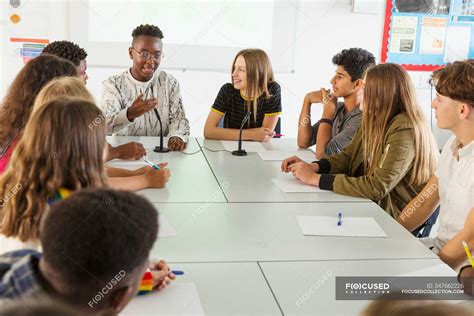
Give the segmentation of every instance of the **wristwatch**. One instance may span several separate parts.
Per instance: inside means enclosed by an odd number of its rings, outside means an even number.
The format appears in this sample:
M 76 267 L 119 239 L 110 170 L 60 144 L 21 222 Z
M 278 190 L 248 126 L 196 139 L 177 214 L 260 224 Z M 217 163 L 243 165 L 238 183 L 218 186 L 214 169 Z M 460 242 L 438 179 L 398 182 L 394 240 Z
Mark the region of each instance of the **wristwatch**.
M 321 118 L 319 121 L 320 125 L 322 123 L 326 123 L 332 126 L 333 124 L 333 120 L 325 118 Z

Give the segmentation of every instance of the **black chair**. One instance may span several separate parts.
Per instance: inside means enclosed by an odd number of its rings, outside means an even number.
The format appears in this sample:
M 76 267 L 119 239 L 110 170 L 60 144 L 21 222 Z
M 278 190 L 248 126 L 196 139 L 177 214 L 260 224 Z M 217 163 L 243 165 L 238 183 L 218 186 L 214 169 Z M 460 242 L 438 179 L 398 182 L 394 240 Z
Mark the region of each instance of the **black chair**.
M 413 231 L 412 233 L 415 237 L 419 238 L 428 237 L 430 234 L 432 228 L 436 222 L 439 215 L 440 210 L 440 206 L 439 205 L 430 217 L 429 217 L 425 223 Z

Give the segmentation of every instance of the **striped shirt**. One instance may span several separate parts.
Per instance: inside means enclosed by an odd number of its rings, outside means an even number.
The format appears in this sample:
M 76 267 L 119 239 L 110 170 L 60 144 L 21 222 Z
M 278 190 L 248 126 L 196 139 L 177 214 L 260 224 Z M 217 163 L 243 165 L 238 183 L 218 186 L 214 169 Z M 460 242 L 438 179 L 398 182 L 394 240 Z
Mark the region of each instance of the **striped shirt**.
M 332 127 L 332 137 L 326 145 L 325 150 L 325 156 L 341 152 L 346 146 L 350 144 L 357 130 L 360 126 L 362 117 L 362 112 L 358 107 L 349 112 L 346 111 L 343 102 L 338 102 L 335 116 Z M 311 146 L 316 144 L 318 128 L 319 128 L 320 121 L 312 126 L 311 141 Z
M 160 136 L 160 127 L 159 122 L 154 111 L 150 111 L 137 118 L 132 122 L 127 119 L 127 110 L 133 103 L 141 93 L 144 93 L 143 99 L 157 98 L 158 105 L 157 107 L 163 126 L 163 136 L 178 137 L 187 142 L 190 133 L 189 122 L 185 116 L 179 85 L 178 81 L 172 76 L 162 71 L 157 71 L 149 81 L 145 82 L 137 81 L 131 74 L 129 69 L 118 75 L 112 76 L 103 82 L 103 90 L 100 107 L 104 114 L 106 119 L 109 133 L 114 133 L 121 136 Z
M 244 118 L 248 111 L 248 106 L 250 106 L 250 110 L 253 111 L 253 104 L 252 100 L 245 97 L 239 89 L 235 89 L 231 83 L 227 83 L 222 86 L 211 109 L 213 111 L 221 115 L 225 115 L 223 127 L 226 128 L 230 128 L 239 129 Z M 250 117 L 249 124 L 245 124 L 244 128 L 254 128 L 261 127 L 263 123 L 264 117 L 269 116 L 278 115 L 282 113 L 281 98 L 281 90 L 279 84 L 275 82 L 271 82 L 268 86 L 268 89 L 271 96 L 267 100 L 263 97 L 259 97 L 257 105 L 257 110 L 256 121 L 253 113 Z

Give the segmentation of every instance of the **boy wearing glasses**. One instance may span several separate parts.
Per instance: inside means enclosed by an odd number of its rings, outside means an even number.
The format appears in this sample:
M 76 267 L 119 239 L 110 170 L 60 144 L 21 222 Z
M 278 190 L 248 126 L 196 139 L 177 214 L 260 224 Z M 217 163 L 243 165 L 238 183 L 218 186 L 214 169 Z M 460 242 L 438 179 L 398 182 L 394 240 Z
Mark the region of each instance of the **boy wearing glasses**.
M 160 136 L 160 125 L 154 111 L 155 107 L 160 115 L 164 135 L 169 137 L 168 146 L 170 150 L 183 151 L 188 140 L 189 132 L 189 123 L 185 116 L 178 80 L 163 71 L 156 71 L 163 57 L 162 44 L 163 32 L 156 26 L 147 24 L 136 27 L 132 33 L 133 40 L 132 45 L 129 49 L 129 55 L 133 62 L 132 67 L 120 74 L 110 77 L 103 82 L 103 91 L 100 106 L 106 117 L 109 132 L 117 135 L 134 136 Z

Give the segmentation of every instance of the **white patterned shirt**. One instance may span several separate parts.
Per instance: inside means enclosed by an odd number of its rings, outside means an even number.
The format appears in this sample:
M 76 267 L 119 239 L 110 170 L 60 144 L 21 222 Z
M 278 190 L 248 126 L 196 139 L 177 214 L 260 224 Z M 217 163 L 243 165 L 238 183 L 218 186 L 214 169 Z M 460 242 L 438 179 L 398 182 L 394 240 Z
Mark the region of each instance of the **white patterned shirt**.
M 127 110 L 141 93 L 145 93 L 143 99 L 157 98 L 158 105 L 157 108 L 162 122 L 162 126 L 164 136 L 172 137 L 177 136 L 187 143 L 190 131 L 189 122 L 186 118 L 184 110 L 178 81 L 172 76 L 163 71 L 157 71 L 149 81 L 145 82 L 137 81 L 131 74 L 129 69 L 120 74 L 110 77 L 102 83 L 102 95 L 100 103 L 100 107 L 106 118 L 109 133 L 122 136 L 160 136 L 160 127 L 159 122 L 154 111 L 150 111 L 137 118 L 132 122 L 127 119 Z

